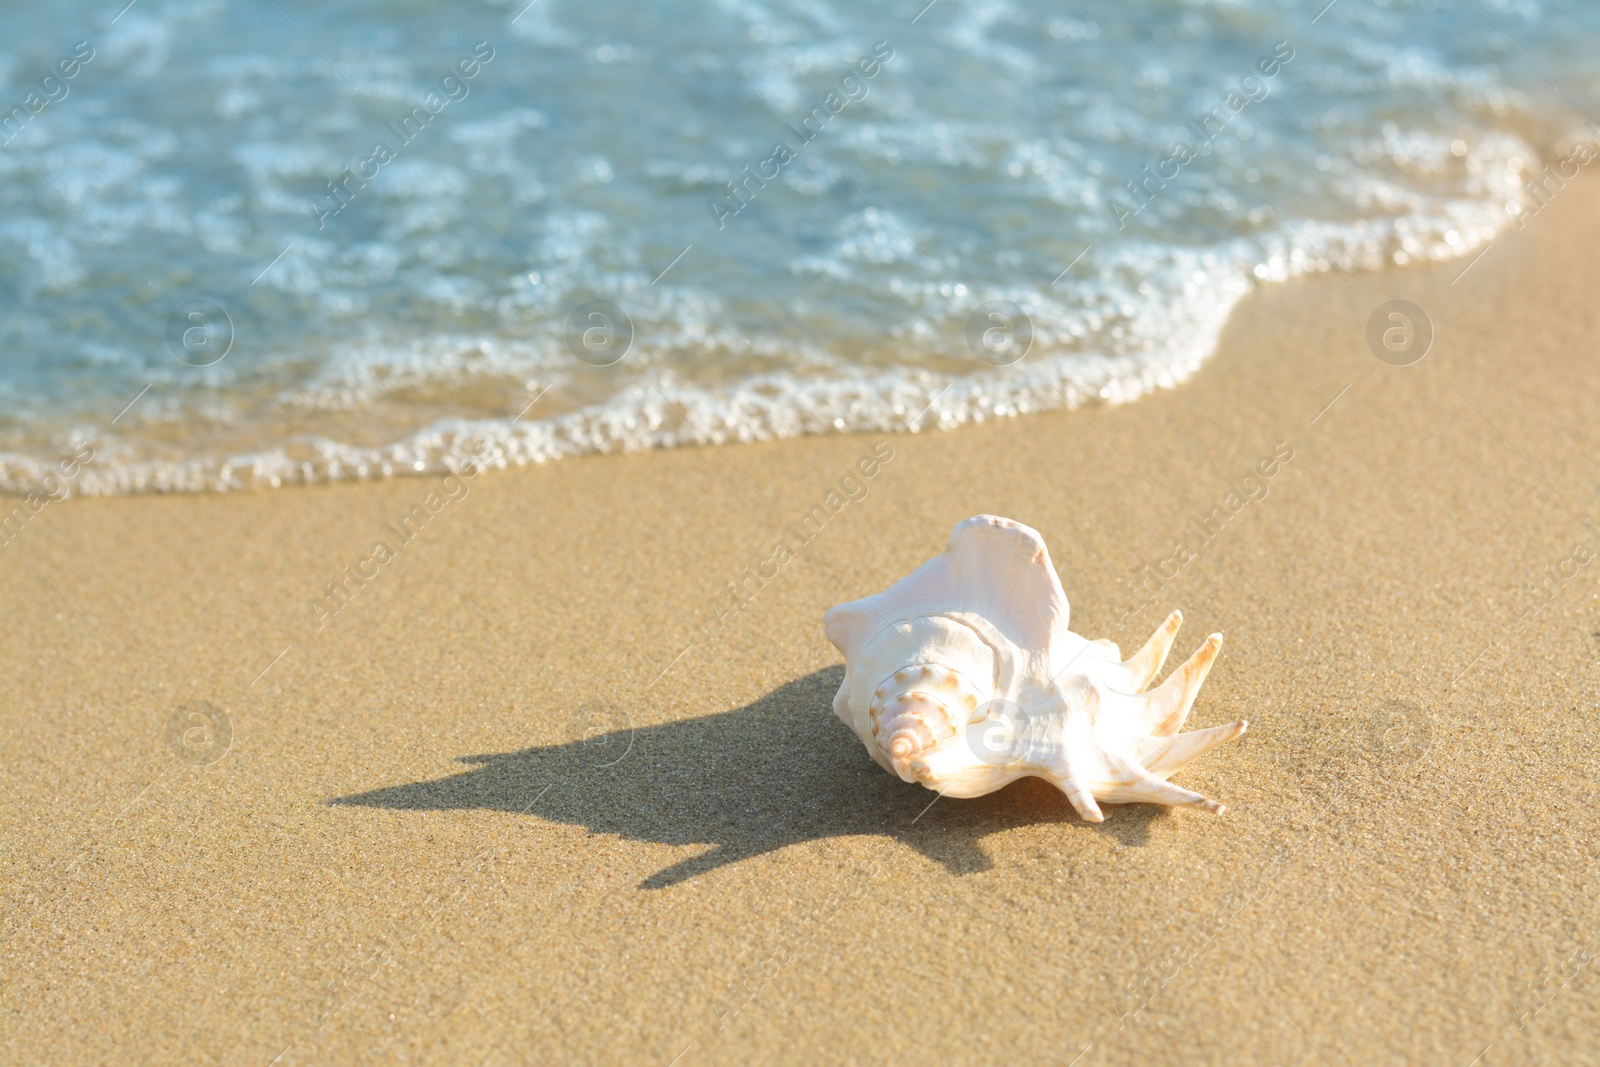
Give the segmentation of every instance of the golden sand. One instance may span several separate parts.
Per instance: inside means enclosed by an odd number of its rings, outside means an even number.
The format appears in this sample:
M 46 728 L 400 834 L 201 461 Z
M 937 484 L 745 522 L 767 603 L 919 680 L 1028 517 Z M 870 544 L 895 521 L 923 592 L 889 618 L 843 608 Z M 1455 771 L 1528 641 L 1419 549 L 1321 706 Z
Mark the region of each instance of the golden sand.
M 831 437 L 570 461 L 443 485 L 436 478 L 234 495 L 65 500 L 36 515 L 4 552 L 3 1012 L 0 1058 L 9 1063 L 616 1063 L 1499 1064 L 1600 1062 L 1599 947 L 1596 479 L 1600 440 L 1600 186 L 1579 184 L 1476 260 L 1268 287 L 1238 309 L 1213 361 L 1187 384 L 1124 407 L 1039 415 L 942 433 Z M 1189 725 L 1249 718 L 1252 729 L 1176 778 L 1229 805 L 1225 816 L 1124 805 L 1090 826 L 1048 784 L 1028 780 L 980 801 L 945 800 L 886 776 L 829 710 L 841 663 L 819 626 L 826 607 L 882 588 L 940 549 L 955 522 L 984 511 L 1023 520 L 1046 536 L 1082 633 L 1136 647 L 1173 606 L 1187 613 L 1175 657 L 1219 629 L 1228 639 Z M 1437 335 L 1422 361 L 1400 368 L 1375 359 L 1363 336 L 1374 308 L 1399 297 L 1425 308 Z M 428 521 L 403 545 L 391 526 L 420 504 Z M 820 504 L 827 522 L 797 538 L 789 527 Z M 1194 526 L 1220 504 L 1228 519 L 1207 541 Z

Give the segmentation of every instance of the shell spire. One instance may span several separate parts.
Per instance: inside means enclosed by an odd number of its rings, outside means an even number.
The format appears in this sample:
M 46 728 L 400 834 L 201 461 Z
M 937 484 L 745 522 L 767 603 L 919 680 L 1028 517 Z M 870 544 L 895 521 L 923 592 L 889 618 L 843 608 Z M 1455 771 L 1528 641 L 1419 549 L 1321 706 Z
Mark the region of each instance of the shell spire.
M 833 709 L 856 733 L 876 761 L 902 779 L 953 797 L 980 797 L 1024 776 L 1044 777 L 1063 791 L 1084 820 L 1102 821 L 1100 802 L 1144 802 L 1189 806 L 1221 815 L 1223 805 L 1166 779 L 1209 749 L 1246 732 L 1245 720 L 1184 734 L 1179 733 L 1223 642 L 1213 633 L 1191 658 L 1152 689 L 1183 618 L 1174 610 L 1139 652 L 1123 661 L 1115 643 L 1090 641 L 1068 631 L 1068 602 L 1041 536 L 1029 527 L 1002 517 L 980 515 L 956 525 L 943 552 L 883 592 L 837 606 L 824 614 L 825 633 L 846 658 L 846 674 Z

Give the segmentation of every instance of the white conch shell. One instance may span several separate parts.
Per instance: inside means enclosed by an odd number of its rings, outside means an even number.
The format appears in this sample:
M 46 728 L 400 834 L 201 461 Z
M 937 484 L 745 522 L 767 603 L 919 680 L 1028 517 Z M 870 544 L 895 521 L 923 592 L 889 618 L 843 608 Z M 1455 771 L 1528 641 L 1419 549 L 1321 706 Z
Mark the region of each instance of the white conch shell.
M 919 782 L 943 795 L 964 798 L 988 794 L 1024 776 L 1041 776 L 1059 787 L 1086 821 L 1104 819 L 1097 802 L 1145 802 L 1190 806 L 1221 815 L 1223 805 L 1165 780 L 1197 756 L 1246 732 L 1246 721 L 1178 734 L 1222 643 L 1221 634 L 1212 634 L 1190 660 L 1154 689 L 1145 690 L 1161 670 L 1182 618 L 1175 610 L 1138 653 L 1124 662 L 1114 642 L 1087 640 L 1068 631 L 1069 606 L 1041 536 L 1035 530 L 1009 519 L 982 514 L 956 526 L 944 551 L 884 592 L 829 609 L 824 618 L 825 633 L 845 656 L 846 674 L 833 709 L 858 735 L 876 761 L 906 782 Z

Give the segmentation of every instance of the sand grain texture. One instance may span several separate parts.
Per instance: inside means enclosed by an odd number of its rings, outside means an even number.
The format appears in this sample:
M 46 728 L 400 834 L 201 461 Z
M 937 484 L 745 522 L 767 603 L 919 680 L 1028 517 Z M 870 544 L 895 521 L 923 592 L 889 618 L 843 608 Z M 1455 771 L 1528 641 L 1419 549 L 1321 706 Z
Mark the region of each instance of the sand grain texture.
M 437 482 L 429 479 L 236 495 L 70 501 L 49 506 L 4 550 L 3 877 L 4 998 L 0 1058 L 9 1063 L 587 1063 L 1568 1064 L 1600 1062 L 1597 897 L 1599 562 L 1585 565 L 1534 618 L 1519 620 L 1518 590 L 1584 543 L 1598 549 L 1600 185 L 1572 185 L 1522 233 L 1505 234 L 1456 282 L 1466 262 L 1269 287 L 1239 308 L 1213 361 L 1190 383 L 1122 408 L 1041 415 L 943 433 L 835 437 L 574 461 L 480 477 L 320 630 L 309 603 Z M 1131 805 L 1087 826 L 1049 786 L 1027 781 L 981 801 L 939 801 L 880 772 L 828 708 L 842 669 L 819 624 L 826 607 L 880 589 L 938 550 L 955 522 L 984 511 L 1024 520 L 1046 536 L 1073 607 L 1073 629 L 1135 647 L 1173 606 L 1188 616 L 1173 655 L 1185 656 L 1213 629 L 1228 637 L 1189 725 L 1250 718 L 1252 730 L 1176 778 L 1230 805 L 1224 818 Z M 725 588 L 882 439 L 895 455 L 852 503 L 719 630 L 714 606 Z M 1295 457 L 1151 603 L 1119 629 L 1128 583 L 1282 441 Z M 1438 333 L 1428 357 L 1406 369 L 1379 363 L 1362 339 L 1372 309 L 1398 296 L 1426 307 Z M 200 768 L 175 759 L 166 734 L 175 707 L 191 699 L 226 710 L 234 735 L 225 758 Z

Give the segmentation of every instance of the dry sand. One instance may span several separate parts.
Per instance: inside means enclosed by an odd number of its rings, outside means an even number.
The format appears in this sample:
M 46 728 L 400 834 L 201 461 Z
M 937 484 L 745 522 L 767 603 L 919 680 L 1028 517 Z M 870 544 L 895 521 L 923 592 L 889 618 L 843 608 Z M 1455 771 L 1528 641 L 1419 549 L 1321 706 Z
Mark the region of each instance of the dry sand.
M 569 462 L 478 477 L 320 628 L 312 602 L 438 480 L 216 496 L 63 501 L 43 510 L 4 551 L 4 998 L 0 1056 L 6 1063 L 612 1063 L 1503 1064 L 1600 1062 L 1597 818 L 1597 451 L 1600 447 L 1600 185 L 1586 184 L 1468 261 L 1267 288 L 1239 308 L 1214 359 L 1192 382 L 1126 407 L 1048 414 L 941 433 L 835 437 Z M 941 800 L 878 769 L 828 708 L 842 669 L 819 624 L 826 607 L 883 587 L 938 550 L 956 521 L 984 511 L 1024 520 L 1046 536 L 1082 633 L 1136 646 L 1172 606 L 1188 614 L 1176 656 L 1216 629 L 1228 637 L 1190 726 L 1249 717 L 1252 731 L 1177 776 L 1230 806 L 1225 817 L 1129 805 L 1088 826 L 1053 789 L 1034 780 L 978 801 Z M 725 588 L 882 440 L 894 458 L 743 610 L 716 624 Z M 1294 458 L 1154 600 L 1119 628 L 1128 585 L 1282 441 Z M 1397 296 L 1425 307 L 1438 334 L 1427 357 L 1403 369 L 1379 362 L 1362 339 L 1372 309 Z M 172 747 L 169 724 L 185 701 L 209 701 L 232 725 L 227 751 Z M 1553 602 L 1522 619 L 1522 588 L 1550 570 Z

